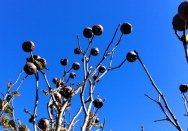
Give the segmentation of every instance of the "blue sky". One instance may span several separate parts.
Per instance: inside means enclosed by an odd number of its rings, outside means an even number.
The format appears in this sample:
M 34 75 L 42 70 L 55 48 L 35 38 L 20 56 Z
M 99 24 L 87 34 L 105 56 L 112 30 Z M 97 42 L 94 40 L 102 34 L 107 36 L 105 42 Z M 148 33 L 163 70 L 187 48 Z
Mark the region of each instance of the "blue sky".
M 47 74 L 50 80 L 55 76 L 62 76 L 62 68 L 59 63 L 59 59 L 66 57 L 72 62 L 80 58 L 72 53 L 77 44 L 76 35 L 80 33 L 80 40 L 83 47 L 87 44 L 87 40 L 82 35 L 82 30 L 87 26 L 91 26 L 98 23 L 103 25 L 104 29 L 104 34 L 94 40 L 94 46 L 98 47 L 102 52 L 110 40 L 118 24 L 124 22 L 130 22 L 133 27 L 133 32 L 129 35 L 124 37 L 115 57 L 114 65 L 123 59 L 128 51 L 133 50 L 137 50 L 153 77 L 156 83 L 166 96 L 172 109 L 185 130 L 187 127 L 187 118 L 182 115 L 185 113 L 178 86 L 182 83 L 187 83 L 187 75 L 188 69 L 184 54 L 183 47 L 176 37 L 172 28 L 172 18 L 177 12 L 178 5 L 183 1 L 178 0 L 152 1 L 147 0 L 143 1 L 121 0 L 112 1 L 114 0 L 103 1 L 99 0 L 91 1 L 83 0 L 77 1 L 71 0 L 67 1 L 63 0 L 56 0 L 52 1 L 48 0 L 19 0 L 15 1 L 11 0 L 0 0 L 0 41 L 1 49 L 0 54 L 1 58 L 0 71 L 0 76 L 1 80 L 0 85 L 1 91 L 4 92 L 8 80 L 15 81 L 17 75 L 25 64 L 25 58 L 30 55 L 23 52 L 21 48 L 22 42 L 26 40 L 33 40 L 36 46 L 34 53 L 39 55 L 47 59 L 49 70 Z M 144 125 L 146 131 L 176 131 L 168 122 L 162 122 L 154 123 L 153 121 L 159 119 L 163 119 L 164 117 L 157 105 L 145 97 L 144 93 L 156 98 L 156 94 L 150 82 L 138 61 L 134 63 L 127 63 L 120 69 L 118 69 L 106 75 L 96 89 L 96 93 L 106 99 L 104 108 L 99 111 L 101 120 L 106 117 L 106 126 L 105 130 L 120 131 L 124 130 L 129 131 L 135 131 L 140 130 L 140 126 Z M 22 111 L 24 107 L 32 109 L 33 105 L 31 99 L 35 98 L 34 93 L 35 89 L 34 78 L 31 77 L 25 81 L 20 90 L 21 96 L 15 99 L 16 117 L 27 123 L 29 116 Z M 44 95 L 40 92 L 40 100 L 44 102 L 39 102 L 39 118 L 46 115 L 44 111 L 45 103 Z M 41 76 L 39 85 L 41 90 L 47 88 L 44 83 Z

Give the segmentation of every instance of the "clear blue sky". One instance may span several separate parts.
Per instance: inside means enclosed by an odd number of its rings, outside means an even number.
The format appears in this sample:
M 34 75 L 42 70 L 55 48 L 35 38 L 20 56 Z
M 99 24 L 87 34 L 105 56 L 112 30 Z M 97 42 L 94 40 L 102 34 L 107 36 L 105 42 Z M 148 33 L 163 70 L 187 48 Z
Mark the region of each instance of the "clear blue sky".
M 159 87 L 166 96 L 172 109 L 185 130 L 187 127 L 187 118 L 182 116 L 185 112 L 179 90 L 180 83 L 188 83 L 188 67 L 184 55 L 183 47 L 176 37 L 172 28 L 172 18 L 177 12 L 178 5 L 183 1 L 179 0 L 152 1 L 150 0 L 141 1 L 123 0 L 110 0 L 106 1 L 98 0 L 92 1 L 82 0 L 78 1 L 74 0 L 21 0 L 0 0 L 0 41 L 1 49 L 0 54 L 1 58 L 0 69 L 0 91 L 5 92 L 7 80 L 15 81 L 17 75 L 25 64 L 25 59 L 29 54 L 23 52 L 21 48 L 22 42 L 26 40 L 31 40 L 35 42 L 36 46 L 34 53 L 39 55 L 47 59 L 49 70 L 47 73 L 49 80 L 55 76 L 61 76 L 62 72 L 62 68 L 59 63 L 60 58 L 68 57 L 73 62 L 79 58 L 73 54 L 73 50 L 76 46 L 76 35 L 80 34 L 82 47 L 86 44 L 86 40 L 82 36 L 82 31 L 84 27 L 93 25 L 100 22 L 104 27 L 104 33 L 101 37 L 97 37 L 95 41 L 95 46 L 99 47 L 101 51 L 106 47 L 112 36 L 115 29 L 119 23 L 126 22 L 130 22 L 133 27 L 133 32 L 123 39 L 115 57 L 114 65 L 123 59 L 129 50 L 137 50 L 153 77 Z M 157 96 L 146 75 L 138 61 L 134 63 L 126 63 L 122 68 L 107 74 L 98 86 L 95 93 L 106 99 L 104 107 L 99 112 L 101 120 L 106 117 L 106 124 L 105 131 L 139 131 L 142 124 L 146 131 L 176 131 L 168 122 L 162 122 L 154 123 L 153 121 L 159 119 L 163 119 L 164 117 L 157 105 L 144 96 L 145 93 L 155 98 Z M 25 81 L 20 90 L 21 96 L 15 99 L 16 116 L 23 121 L 23 123 L 27 124 L 29 116 L 23 112 L 24 106 L 32 111 L 33 103 L 29 100 L 34 98 L 35 85 L 33 76 Z M 39 117 L 46 116 L 44 109 L 46 105 L 45 99 L 43 99 L 44 95 L 40 92 L 40 101 L 39 106 L 40 110 Z M 41 77 L 40 89 L 47 89 Z

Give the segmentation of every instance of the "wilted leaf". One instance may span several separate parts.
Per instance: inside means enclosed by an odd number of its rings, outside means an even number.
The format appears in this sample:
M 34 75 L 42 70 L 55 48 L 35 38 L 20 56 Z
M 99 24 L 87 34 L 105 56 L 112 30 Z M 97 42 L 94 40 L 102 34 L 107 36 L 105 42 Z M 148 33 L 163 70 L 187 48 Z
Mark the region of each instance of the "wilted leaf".
M 5 128 L 9 128 L 9 124 L 6 122 L 7 123 L 3 123 L 3 127 Z
M 63 127 L 61 127 L 60 131 L 67 131 L 67 129 Z
M 21 94 L 17 91 L 16 91 L 12 93 L 14 94 L 12 95 L 16 96 L 20 96 Z
M 8 113 L 12 118 L 13 116 L 13 109 L 9 106 L 11 105 L 7 105 L 5 109 L 5 113 Z
M 24 125 L 19 125 L 18 127 L 18 131 L 31 131 Z
M 11 88 L 13 84 L 12 82 L 8 81 L 7 86 L 7 88 Z
M 0 122 L 3 123 L 5 123 L 9 120 L 8 116 L 4 116 L 2 117 Z

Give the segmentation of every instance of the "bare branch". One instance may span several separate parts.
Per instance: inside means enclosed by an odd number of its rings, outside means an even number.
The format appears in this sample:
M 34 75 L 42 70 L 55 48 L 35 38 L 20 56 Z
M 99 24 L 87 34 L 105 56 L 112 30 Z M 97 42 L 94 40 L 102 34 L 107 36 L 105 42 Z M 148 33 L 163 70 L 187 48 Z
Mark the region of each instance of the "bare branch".
M 69 102 L 67 101 L 69 100 L 66 100 L 62 107 L 61 107 L 59 111 L 58 109 L 58 113 L 57 116 L 58 114 L 57 118 L 56 127 L 56 131 L 60 131 L 62 122 L 62 118 L 65 111 L 67 107 Z
M 158 104 L 163 112 L 169 120 L 176 128 L 177 129 L 180 131 L 183 131 L 179 123 L 174 114 L 170 108 L 164 96 L 155 83 L 146 67 L 141 60 L 137 52 L 135 51 L 137 54 L 137 58 L 142 66 L 148 77 L 152 85 L 156 91 L 160 96 L 165 105 L 165 107 L 172 118 L 174 120 L 172 121 L 165 111 L 161 103 L 159 101 Z
M 114 40 L 116 36 L 118 30 L 121 24 L 118 24 L 118 25 L 111 40 L 106 49 L 103 55 L 103 57 L 105 57 L 107 52 Z
M 81 106 L 78 111 L 75 115 L 71 121 L 67 130 L 68 131 L 70 131 L 72 128 L 75 122 L 74 122 L 81 112 L 83 108 L 82 106 Z
M 50 120 L 51 128 L 54 127 L 54 120 L 53 116 L 51 112 L 52 109 L 51 108 L 53 101 L 51 97 L 50 100 L 48 102 L 47 107 L 48 115 Z
M 118 66 L 107 69 L 110 70 L 115 70 L 113 69 L 121 68 L 121 66 L 125 63 L 127 59 L 124 59 Z
M 24 81 L 28 76 L 27 74 L 20 82 L 20 83 L 17 88 L 16 91 L 18 91 Z
M 177 30 L 173 30 L 175 31 L 175 34 L 180 41 L 181 41 L 181 38 L 178 33 Z
M 186 114 L 184 115 L 188 115 L 188 101 L 184 93 L 182 93 L 182 98 L 184 102 L 184 106 L 186 111 Z
M 158 101 L 157 101 L 149 96 L 150 95 L 145 94 L 146 98 L 147 96 L 148 98 L 156 103 L 158 103 Z
M 81 49 L 80 42 L 79 35 L 77 35 L 77 40 L 78 48 Z
M 37 125 L 36 121 L 37 113 L 37 109 L 39 101 L 39 97 L 38 90 L 39 92 L 38 85 L 39 80 L 38 71 L 35 75 L 36 81 L 36 92 L 35 96 L 36 94 L 35 99 L 35 103 L 33 113 L 33 121 L 34 131 L 37 131 Z
M 168 118 L 163 119 L 155 120 L 154 122 L 167 121 L 168 121 Z
M 21 76 L 24 71 L 22 69 L 18 76 L 16 80 L 12 85 L 12 86 L 16 85 L 19 80 Z

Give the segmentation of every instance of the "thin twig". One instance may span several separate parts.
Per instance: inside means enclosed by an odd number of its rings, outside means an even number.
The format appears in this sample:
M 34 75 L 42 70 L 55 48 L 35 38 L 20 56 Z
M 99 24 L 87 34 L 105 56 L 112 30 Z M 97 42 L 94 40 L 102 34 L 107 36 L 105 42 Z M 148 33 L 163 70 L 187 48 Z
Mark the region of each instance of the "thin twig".
M 20 83 L 17 88 L 16 91 L 18 91 L 24 81 L 28 76 L 27 74 L 20 82 Z
M 155 120 L 154 122 L 159 122 L 164 121 L 168 121 L 168 119 L 166 118 L 164 119 Z
M 19 80 L 21 76 L 24 71 L 25 70 L 21 70 L 21 71 L 18 76 L 16 80 L 12 85 L 12 86 L 16 85 Z
M 78 48 L 81 50 L 80 42 L 79 35 L 77 35 L 77 40 Z
M 103 57 L 107 55 L 106 54 L 108 50 L 113 42 L 116 36 L 118 30 L 121 24 L 118 24 L 118 25 L 111 40 L 108 45 L 103 55 Z
M 161 103 L 159 102 L 161 101 L 158 101 L 150 97 L 149 95 L 145 94 L 145 96 L 149 98 L 151 100 L 158 104 L 160 108 L 165 115 L 166 116 L 166 120 L 169 120 L 176 128 L 176 125 L 173 120 L 172 120 L 168 114 L 165 110 Z
M 175 34 L 180 41 L 182 41 L 181 38 L 178 33 L 177 30 L 173 30 L 175 31 Z
M 113 70 L 118 68 L 122 68 L 120 67 L 125 63 L 127 59 L 124 59 L 118 66 L 107 69 L 110 70 L 108 71 Z
M 188 101 L 184 93 L 182 93 L 182 98 L 184 102 L 184 106 L 186 111 L 186 115 L 188 115 Z
M 176 128 L 177 129 L 180 131 L 183 131 L 179 123 L 174 114 L 170 108 L 167 101 L 166 100 L 166 99 L 155 83 L 146 67 L 141 60 L 137 52 L 135 51 L 137 54 L 137 58 L 142 66 L 148 77 L 152 85 L 156 91 L 160 96 L 162 100 L 164 103 L 165 107 L 172 118 L 173 120 L 172 122 L 171 119 L 169 120 Z M 160 102 L 158 102 L 159 106 L 161 107 L 162 106 Z M 165 113 L 163 110 L 162 111 Z M 162 107 L 161 109 L 163 109 Z

